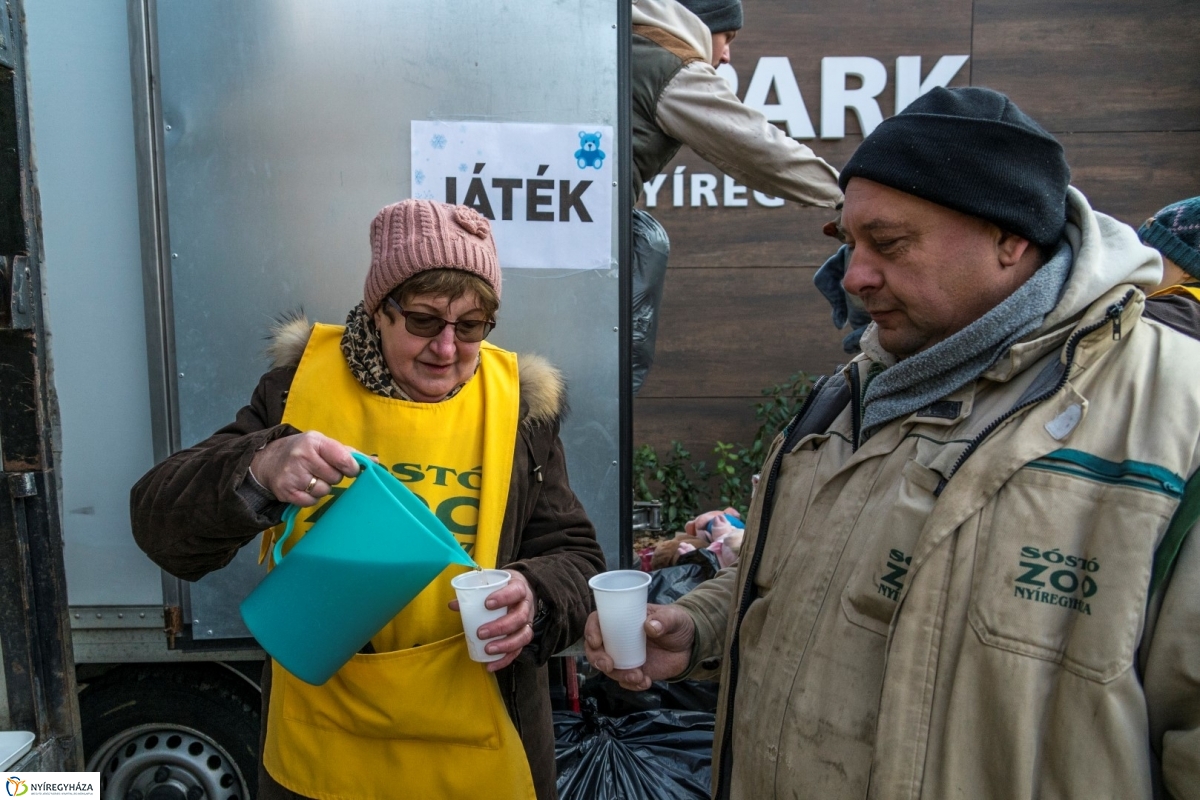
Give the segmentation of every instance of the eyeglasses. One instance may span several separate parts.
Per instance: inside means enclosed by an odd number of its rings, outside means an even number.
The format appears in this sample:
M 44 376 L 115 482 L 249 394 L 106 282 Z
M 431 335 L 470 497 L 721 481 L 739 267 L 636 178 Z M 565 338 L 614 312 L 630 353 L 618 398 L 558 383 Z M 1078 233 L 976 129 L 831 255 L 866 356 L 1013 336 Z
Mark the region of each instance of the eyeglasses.
M 388 297 L 386 302 L 404 318 L 406 332 L 422 338 L 433 338 L 439 335 L 447 325 L 454 326 L 456 340 L 466 343 L 476 343 L 486 338 L 495 327 L 496 323 L 490 320 L 468 319 L 460 319 L 455 322 L 451 322 L 435 315 L 403 309 L 393 298 Z

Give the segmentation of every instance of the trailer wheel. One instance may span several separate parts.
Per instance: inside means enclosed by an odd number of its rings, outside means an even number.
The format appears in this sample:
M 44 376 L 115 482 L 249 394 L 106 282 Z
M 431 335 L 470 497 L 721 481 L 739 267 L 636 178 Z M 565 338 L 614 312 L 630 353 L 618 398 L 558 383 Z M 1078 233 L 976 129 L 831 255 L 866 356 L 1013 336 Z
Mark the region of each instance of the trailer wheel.
M 87 770 L 100 772 L 102 800 L 251 800 L 256 792 L 260 710 L 250 686 L 237 686 L 237 677 L 221 675 L 220 668 L 187 666 L 177 668 L 163 667 L 120 669 L 107 675 L 97 684 L 89 685 L 79 698 Z

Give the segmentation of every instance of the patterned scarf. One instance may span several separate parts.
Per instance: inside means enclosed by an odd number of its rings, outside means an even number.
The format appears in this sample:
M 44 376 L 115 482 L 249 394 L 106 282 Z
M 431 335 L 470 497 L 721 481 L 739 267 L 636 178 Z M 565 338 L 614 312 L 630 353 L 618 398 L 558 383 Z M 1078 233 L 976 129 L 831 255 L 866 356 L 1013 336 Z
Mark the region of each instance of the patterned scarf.
M 369 391 L 380 396 L 413 402 L 411 398 L 396 384 L 388 368 L 382 352 L 379 332 L 371 315 L 367 314 L 363 303 L 359 303 L 349 312 L 340 346 L 347 363 L 354 377 Z M 443 400 L 451 399 L 465 386 L 465 382 L 452 390 Z

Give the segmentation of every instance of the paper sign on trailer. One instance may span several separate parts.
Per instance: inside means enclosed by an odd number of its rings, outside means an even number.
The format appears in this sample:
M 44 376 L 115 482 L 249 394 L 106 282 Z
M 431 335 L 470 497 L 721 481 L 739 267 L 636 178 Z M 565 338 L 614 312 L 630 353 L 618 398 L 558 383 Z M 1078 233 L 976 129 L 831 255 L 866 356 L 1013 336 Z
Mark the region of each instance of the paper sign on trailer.
M 611 126 L 477 122 L 411 121 L 411 197 L 468 205 L 491 219 L 501 265 L 507 268 L 610 269 L 615 263 L 612 244 L 613 164 L 616 158 Z

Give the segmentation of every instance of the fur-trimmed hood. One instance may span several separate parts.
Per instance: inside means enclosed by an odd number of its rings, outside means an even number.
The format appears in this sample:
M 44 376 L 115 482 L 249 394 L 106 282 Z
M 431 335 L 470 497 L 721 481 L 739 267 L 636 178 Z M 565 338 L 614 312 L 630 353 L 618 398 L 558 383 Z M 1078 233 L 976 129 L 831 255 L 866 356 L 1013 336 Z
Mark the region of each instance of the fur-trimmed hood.
M 545 358 L 537 355 L 518 355 L 518 363 L 521 397 L 529 410 L 522 421 L 526 425 L 537 425 L 563 419 L 567 410 L 567 395 L 565 381 L 560 371 Z M 313 325 L 302 312 L 282 316 L 272 327 L 266 352 L 272 363 L 272 368 L 297 367 L 312 332 Z

